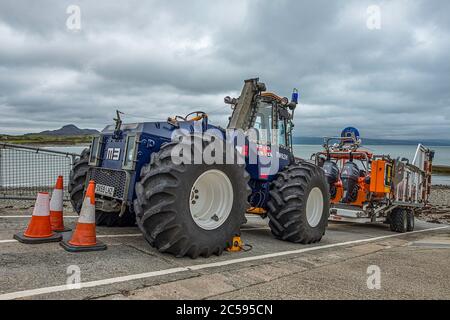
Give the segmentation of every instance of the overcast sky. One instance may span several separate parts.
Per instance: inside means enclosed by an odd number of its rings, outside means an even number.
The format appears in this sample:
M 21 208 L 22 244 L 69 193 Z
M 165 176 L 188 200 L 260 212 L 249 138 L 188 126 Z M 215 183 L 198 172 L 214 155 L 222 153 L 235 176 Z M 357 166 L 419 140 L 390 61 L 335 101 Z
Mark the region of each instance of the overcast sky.
M 168 116 L 198 110 L 209 112 L 212 123 L 224 125 L 231 109 L 222 103 L 225 95 L 238 96 L 245 78 L 260 77 L 270 90 L 289 98 L 293 87 L 298 87 L 301 96 L 295 119 L 297 136 L 321 136 L 338 134 L 343 127 L 351 125 L 359 128 L 363 136 L 377 138 L 450 138 L 450 0 L 407 1 L 335 1 L 229 1 L 61 1 L 35 1 L 1 0 L 0 5 L 0 133 L 19 134 L 57 128 L 70 122 L 80 127 L 101 129 L 113 120 L 115 108 L 143 118 L 127 117 L 126 122 L 151 121 L 142 117 L 164 120 Z M 77 30 L 76 20 L 66 11 L 69 5 L 78 5 L 81 11 L 81 29 Z M 381 19 L 378 25 L 376 12 L 371 5 L 379 6 Z

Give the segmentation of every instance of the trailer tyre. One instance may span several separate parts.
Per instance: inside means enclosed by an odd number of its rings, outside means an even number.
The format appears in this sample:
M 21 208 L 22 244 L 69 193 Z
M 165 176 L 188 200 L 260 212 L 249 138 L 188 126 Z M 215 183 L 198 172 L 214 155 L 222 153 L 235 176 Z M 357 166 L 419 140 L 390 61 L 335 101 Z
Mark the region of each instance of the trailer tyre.
M 140 180 L 136 185 L 136 199 L 134 203 L 134 208 L 137 223 L 148 243 L 162 252 L 172 254 L 178 257 L 188 256 L 195 259 L 199 256 L 208 257 L 213 254 L 220 255 L 224 249 L 231 245 L 233 237 L 239 234 L 241 225 L 246 222 L 245 212 L 248 207 L 248 198 L 250 191 L 248 184 L 249 177 L 244 165 L 204 164 L 175 164 L 172 160 L 171 155 L 172 151 L 178 143 L 172 141 L 162 146 L 159 152 L 153 154 L 150 163 L 141 170 Z M 203 140 L 204 145 L 209 144 Z M 191 152 L 195 149 L 192 145 Z
M 414 210 L 410 209 L 408 209 L 407 216 L 407 231 L 410 232 L 414 230 L 415 225 L 415 221 Z
M 326 230 L 328 223 L 330 198 L 328 185 L 322 169 L 310 163 L 304 162 L 294 164 L 290 165 L 280 172 L 270 186 L 270 199 L 268 202 L 268 209 L 269 225 L 273 235 L 278 239 L 292 242 L 305 244 L 314 243 L 320 241 Z
M 404 233 L 408 231 L 408 210 L 401 208 L 396 208 L 391 212 L 390 217 L 390 227 L 391 231 L 397 232 L 400 233 Z

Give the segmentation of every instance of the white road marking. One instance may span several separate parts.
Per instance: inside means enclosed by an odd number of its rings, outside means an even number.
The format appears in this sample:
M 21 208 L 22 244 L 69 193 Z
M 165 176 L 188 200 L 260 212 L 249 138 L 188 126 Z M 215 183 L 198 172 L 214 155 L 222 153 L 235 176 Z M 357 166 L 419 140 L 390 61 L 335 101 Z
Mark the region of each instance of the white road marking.
M 138 234 L 126 234 L 108 235 L 97 235 L 97 238 L 112 238 L 129 237 L 140 237 L 143 235 L 140 233 Z M 3 243 L 18 243 L 18 241 L 13 239 L 8 239 L 6 240 L 0 240 L 0 244 Z
M 9 240 L 0 240 L 0 243 L 6 243 L 17 242 L 19 241 L 11 239 Z
M 178 267 L 180 268 L 175 268 L 151 272 L 120 277 L 93 281 L 81 283 L 80 282 L 81 288 L 86 288 L 117 283 L 118 282 L 123 282 L 164 275 L 186 271 L 188 271 L 188 267 Z M 44 294 L 79 289 L 69 285 L 60 285 L 51 287 L 28 290 L 0 295 L 0 300 L 9 300 Z
M 247 262 L 295 254 L 330 248 L 369 242 L 412 234 L 439 230 L 449 228 L 449 226 L 444 226 L 440 227 L 432 228 L 405 233 L 400 233 L 363 239 L 325 245 L 309 247 L 300 249 L 247 257 L 211 263 L 194 265 L 183 267 L 173 268 L 125 276 L 85 282 L 81 282 L 79 288 L 86 288 L 112 284 L 116 283 L 155 277 L 188 271 L 192 271 Z M 6 300 L 22 298 L 39 295 L 78 289 L 67 285 L 60 285 L 58 286 L 53 286 L 14 292 L 12 292 L 0 295 L 0 300 Z

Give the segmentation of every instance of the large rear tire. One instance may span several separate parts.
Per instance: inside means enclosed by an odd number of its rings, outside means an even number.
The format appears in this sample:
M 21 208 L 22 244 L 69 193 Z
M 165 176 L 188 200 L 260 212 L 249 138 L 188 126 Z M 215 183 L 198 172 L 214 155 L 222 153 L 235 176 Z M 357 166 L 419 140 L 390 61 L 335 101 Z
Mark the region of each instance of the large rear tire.
M 290 165 L 280 172 L 270 186 L 270 199 L 268 202 L 268 207 L 269 225 L 273 235 L 278 239 L 291 242 L 305 244 L 314 243 L 320 241 L 326 230 L 328 223 L 330 198 L 328 185 L 322 169 L 312 164 L 305 162 L 301 162 Z
M 249 176 L 244 165 L 208 164 L 176 164 L 172 161 L 171 154 L 172 150 L 178 143 L 172 142 L 162 146 L 159 152 L 153 154 L 150 163 L 141 170 L 140 180 L 136 185 L 136 199 L 134 203 L 134 209 L 137 223 L 148 243 L 162 252 L 170 253 L 178 257 L 188 256 L 195 259 L 199 256 L 208 257 L 213 254 L 219 255 L 232 244 L 232 238 L 240 232 L 240 227 L 245 221 L 245 212 L 248 207 L 248 196 L 250 192 L 248 185 Z
M 84 191 L 89 167 L 88 163 L 90 154 L 90 149 L 86 147 L 81 154 L 80 158 L 74 162 L 70 175 L 68 187 L 68 191 L 70 194 L 70 201 L 75 211 L 79 214 L 82 206 L 84 195 Z M 110 213 L 99 211 L 97 209 L 95 217 L 97 226 L 117 227 L 134 226 L 135 224 L 135 219 L 134 214 L 127 211 L 120 217 L 117 213 Z

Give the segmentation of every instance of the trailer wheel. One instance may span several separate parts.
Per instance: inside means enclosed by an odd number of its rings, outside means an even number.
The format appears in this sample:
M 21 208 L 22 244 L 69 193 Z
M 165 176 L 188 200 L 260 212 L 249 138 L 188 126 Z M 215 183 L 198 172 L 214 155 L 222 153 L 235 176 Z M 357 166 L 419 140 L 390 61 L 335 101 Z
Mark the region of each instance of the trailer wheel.
M 208 257 L 213 254 L 220 255 L 224 249 L 232 244 L 233 237 L 240 233 L 240 227 L 245 221 L 245 212 L 248 207 L 248 197 L 250 193 L 250 189 L 248 185 L 249 177 L 244 165 L 208 164 L 175 164 L 171 158 L 171 152 L 178 143 L 171 142 L 162 146 L 159 152 L 152 155 L 151 162 L 141 170 L 140 180 L 136 185 L 136 198 L 134 205 L 137 223 L 148 243 L 162 252 L 170 253 L 178 257 L 188 256 L 195 259 L 199 256 Z M 209 143 L 203 140 L 204 146 Z M 191 152 L 196 148 L 192 146 Z
M 410 232 L 414 230 L 415 225 L 415 221 L 414 210 L 410 209 L 408 209 L 407 212 L 407 231 Z
M 328 223 L 330 198 L 328 185 L 322 169 L 312 164 L 305 162 L 290 165 L 280 172 L 270 186 L 270 199 L 268 203 L 269 210 L 268 215 L 270 220 L 269 225 L 274 236 L 279 239 L 292 242 L 307 244 L 320 241 L 325 232 Z
M 397 232 L 399 233 L 403 233 L 407 232 L 408 228 L 408 211 L 405 209 L 401 208 L 397 208 L 393 210 L 392 211 L 390 215 L 390 227 L 391 231 Z
M 84 190 L 89 167 L 88 163 L 91 149 L 87 148 L 82 151 L 80 158 L 74 162 L 70 175 L 68 187 L 68 191 L 70 194 L 70 201 L 75 211 L 79 214 L 80 212 L 84 197 Z M 128 212 L 128 209 L 120 218 L 118 214 L 102 212 L 97 210 L 95 215 L 96 221 L 96 225 L 101 226 L 116 227 L 135 226 L 135 219 L 134 214 Z

